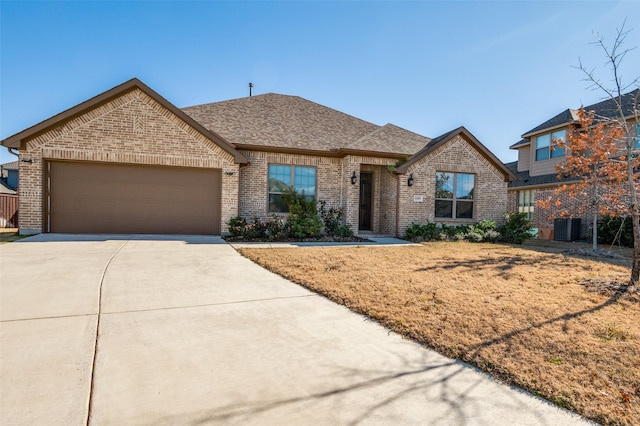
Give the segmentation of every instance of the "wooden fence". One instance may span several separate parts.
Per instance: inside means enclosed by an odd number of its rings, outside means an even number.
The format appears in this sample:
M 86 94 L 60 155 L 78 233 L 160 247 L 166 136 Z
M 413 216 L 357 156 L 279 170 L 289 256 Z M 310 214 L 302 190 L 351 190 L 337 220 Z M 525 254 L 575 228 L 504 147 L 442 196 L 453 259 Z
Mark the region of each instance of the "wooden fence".
M 0 228 L 16 228 L 19 226 L 18 221 L 18 196 L 16 195 L 0 194 Z

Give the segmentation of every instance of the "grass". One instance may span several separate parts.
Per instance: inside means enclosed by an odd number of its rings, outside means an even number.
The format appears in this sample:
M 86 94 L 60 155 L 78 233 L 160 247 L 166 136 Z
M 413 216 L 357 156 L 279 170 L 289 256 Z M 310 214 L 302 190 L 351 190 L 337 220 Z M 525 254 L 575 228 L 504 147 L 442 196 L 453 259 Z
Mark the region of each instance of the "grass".
M 516 385 L 601 423 L 627 425 L 640 424 L 640 301 L 633 296 L 615 291 L 615 284 L 628 281 L 629 270 L 626 266 L 551 252 L 543 248 L 536 250 L 504 245 L 458 243 L 426 243 L 420 246 L 398 247 L 320 247 L 240 250 L 242 254 L 274 272 L 378 321 L 382 324 L 445 355 L 466 361 L 510 384 Z
M 17 228 L 0 228 L 0 244 L 4 244 L 18 240 L 26 237 L 29 235 L 19 235 Z

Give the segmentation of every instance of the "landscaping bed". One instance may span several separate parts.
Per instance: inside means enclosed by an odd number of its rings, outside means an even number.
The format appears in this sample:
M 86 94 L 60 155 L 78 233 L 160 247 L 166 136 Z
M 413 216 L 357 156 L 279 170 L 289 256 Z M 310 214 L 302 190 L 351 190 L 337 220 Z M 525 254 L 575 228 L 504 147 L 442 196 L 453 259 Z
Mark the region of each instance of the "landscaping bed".
M 630 269 L 598 259 L 499 244 L 472 244 L 464 242 L 438 242 L 406 247 L 318 247 L 270 249 L 241 249 L 242 254 L 270 270 L 378 321 L 385 326 L 443 354 L 471 363 L 507 383 L 521 387 L 558 405 L 572 410 L 603 424 L 640 425 L 640 299 L 624 290 Z

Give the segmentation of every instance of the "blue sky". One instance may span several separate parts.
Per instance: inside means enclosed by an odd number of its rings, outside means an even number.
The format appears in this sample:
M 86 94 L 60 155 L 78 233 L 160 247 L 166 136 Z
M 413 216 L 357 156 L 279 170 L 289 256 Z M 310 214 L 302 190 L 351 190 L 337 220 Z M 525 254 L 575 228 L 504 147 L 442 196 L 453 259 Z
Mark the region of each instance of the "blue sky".
M 610 78 L 602 52 L 593 45 L 593 30 L 612 40 L 625 17 L 632 31 L 627 40 L 627 47 L 640 46 L 640 1 L 592 1 L 570 2 L 548 1 L 455 1 L 245 2 L 184 1 L 44 2 L 0 1 L 0 138 L 5 138 L 136 76 L 178 107 L 187 106 L 248 96 L 248 82 L 254 82 L 254 94 L 273 92 L 299 96 L 377 124 L 392 123 L 431 138 L 463 125 L 505 162 L 516 160 L 516 152 L 507 148 L 525 132 L 568 107 L 598 102 L 603 94 L 589 90 L 577 69 L 578 57 L 605 78 Z M 628 80 L 640 74 L 640 48 L 628 55 L 621 74 Z M 4 148 L 0 149 L 0 162 L 15 160 Z

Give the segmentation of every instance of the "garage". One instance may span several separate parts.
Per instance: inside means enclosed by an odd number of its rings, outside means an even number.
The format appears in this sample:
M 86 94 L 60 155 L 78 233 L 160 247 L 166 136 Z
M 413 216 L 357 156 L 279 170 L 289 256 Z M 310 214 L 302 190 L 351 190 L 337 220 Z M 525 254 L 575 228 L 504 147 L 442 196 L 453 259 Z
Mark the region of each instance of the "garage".
M 48 232 L 63 233 L 91 233 L 188 234 L 219 235 L 221 222 L 221 169 L 80 162 L 48 161 L 46 165 L 45 183 L 45 228 Z

